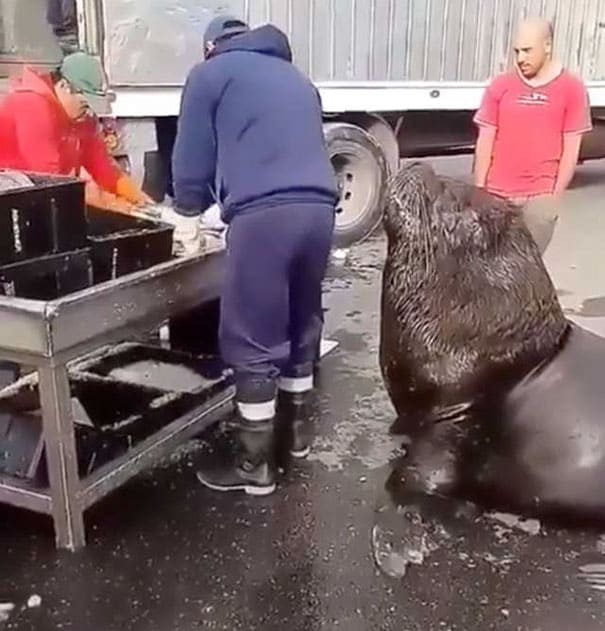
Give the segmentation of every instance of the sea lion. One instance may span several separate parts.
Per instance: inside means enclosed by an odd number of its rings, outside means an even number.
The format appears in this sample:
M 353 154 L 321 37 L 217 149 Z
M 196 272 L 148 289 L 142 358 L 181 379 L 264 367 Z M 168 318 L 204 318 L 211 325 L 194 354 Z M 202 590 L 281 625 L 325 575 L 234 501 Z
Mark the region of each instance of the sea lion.
M 391 431 L 411 435 L 412 442 L 407 460 L 407 482 L 410 490 L 434 493 L 467 493 L 502 500 L 524 509 L 605 511 L 605 424 L 602 411 L 605 397 L 601 376 L 605 363 L 605 340 L 567 322 L 539 252 L 522 219 L 518 208 L 470 185 L 440 177 L 426 164 L 412 163 L 403 167 L 394 178 L 384 223 L 389 245 L 383 274 L 380 363 L 385 386 L 399 417 Z
M 557 352 L 568 326 L 547 271 L 517 208 L 476 188 L 457 181 L 437 177 L 429 165 L 412 163 L 400 170 L 393 180 L 384 222 L 389 246 L 383 274 L 381 321 L 380 365 L 387 389 L 399 417 L 397 427 L 405 432 L 413 431 L 416 425 L 451 416 L 493 389 L 501 387 L 503 380 L 516 379 Z

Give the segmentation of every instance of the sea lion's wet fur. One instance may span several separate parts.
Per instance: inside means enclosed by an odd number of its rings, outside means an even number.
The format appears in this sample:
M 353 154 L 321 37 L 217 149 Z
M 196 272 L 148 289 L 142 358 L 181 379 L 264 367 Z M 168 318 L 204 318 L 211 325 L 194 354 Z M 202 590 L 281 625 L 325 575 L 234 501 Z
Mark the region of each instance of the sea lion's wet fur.
M 437 176 L 427 164 L 411 163 L 400 170 L 393 179 L 384 221 L 388 242 L 388 250 L 383 276 L 380 363 L 384 381 L 399 418 L 392 428 L 394 432 L 412 433 L 425 424 L 457 416 L 486 397 L 492 397 L 542 362 L 547 361 L 557 353 L 569 327 L 538 250 L 516 207 L 468 184 Z

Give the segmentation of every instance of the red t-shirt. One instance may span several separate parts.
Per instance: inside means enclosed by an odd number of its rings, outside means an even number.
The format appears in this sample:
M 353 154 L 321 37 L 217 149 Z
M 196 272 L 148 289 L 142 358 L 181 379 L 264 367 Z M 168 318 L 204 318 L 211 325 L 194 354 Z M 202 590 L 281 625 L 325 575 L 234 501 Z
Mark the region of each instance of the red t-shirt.
M 549 83 L 539 87 L 528 85 L 515 70 L 497 77 L 486 90 L 480 108 L 476 114 L 475 121 L 479 126 L 492 126 L 497 129 L 486 186 L 489 191 L 509 198 L 533 196 L 553 193 L 562 152 L 564 134 L 580 134 L 590 131 L 592 127 L 587 90 L 581 80 L 565 70 Z

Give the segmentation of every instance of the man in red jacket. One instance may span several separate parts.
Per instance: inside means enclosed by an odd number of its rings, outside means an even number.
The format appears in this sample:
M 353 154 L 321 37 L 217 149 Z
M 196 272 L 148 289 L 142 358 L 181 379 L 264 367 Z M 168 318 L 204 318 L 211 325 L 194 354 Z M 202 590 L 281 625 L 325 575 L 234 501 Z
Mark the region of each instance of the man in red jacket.
M 27 67 L 0 107 L 0 167 L 32 172 L 62 175 L 72 175 L 87 180 L 86 192 L 87 204 L 127 213 L 136 206 L 153 203 L 126 174 L 122 173 L 108 153 L 95 115 L 110 114 L 110 106 L 103 69 L 97 59 L 81 52 L 65 57 L 59 70 L 50 74 L 41 74 Z

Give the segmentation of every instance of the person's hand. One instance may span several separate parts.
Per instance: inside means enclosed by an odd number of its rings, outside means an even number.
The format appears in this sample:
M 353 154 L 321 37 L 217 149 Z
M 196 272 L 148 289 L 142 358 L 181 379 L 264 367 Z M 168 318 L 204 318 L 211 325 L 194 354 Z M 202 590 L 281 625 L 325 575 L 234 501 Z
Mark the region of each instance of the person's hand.
M 112 198 L 108 200 L 106 208 L 111 211 L 120 213 L 128 215 L 132 215 L 137 207 L 134 204 L 127 200 L 123 198 L 112 196 Z
M 538 202 L 540 204 L 548 204 L 554 207 L 558 208 L 562 202 L 563 193 L 554 191 L 553 193 L 548 194 L 539 196 L 534 198 L 534 202 Z
M 202 240 L 200 230 L 200 219 L 199 215 L 191 216 L 186 216 L 176 212 L 171 206 L 163 205 L 156 208 L 160 211 L 159 218 L 162 222 L 174 226 L 173 239 L 173 253 L 177 256 L 186 256 L 196 254 L 200 252 L 202 248 Z
M 139 195 L 135 202 L 137 205 L 146 206 L 152 206 L 157 204 L 158 203 L 154 200 L 148 195 L 143 191 L 141 190 Z
M 201 229 L 201 247 L 204 251 L 209 253 L 224 250 L 226 247 L 226 231 L 222 229 L 218 229 L 202 226 Z
M 91 206 L 103 210 L 130 215 L 136 207 L 127 200 L 102 190 L 93 182 L 88 181 L 85 187 L 85 202 L 87 206 Z
M 130 213 L 133 216 L 144 220 L 155 221 L 161 221 L 161 212 L 160 208 L 156 205 L 145 205 L 143 206 L 133 206 L 133 207 Z
M 563 198 L 564 194 L 564 192 L 560 192 L 554 191 L 551 197 L 553 201 L 558 205 L 560 204 Z
M 125 174 L 122 174 L 116 184 L 116 192 L 117 196 L 125 199 L 134 206 L 141 207 L 147 205 L 153 205 L 155 204 L 154 200 L 138 187 L 131 177 Z

